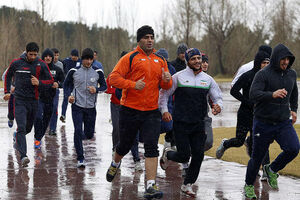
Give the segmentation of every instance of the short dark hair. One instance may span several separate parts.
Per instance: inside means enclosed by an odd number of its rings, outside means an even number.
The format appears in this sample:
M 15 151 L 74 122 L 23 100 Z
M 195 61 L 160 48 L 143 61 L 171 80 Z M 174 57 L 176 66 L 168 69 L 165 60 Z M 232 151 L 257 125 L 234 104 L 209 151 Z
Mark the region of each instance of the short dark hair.
M 94 53 L 92 49 L 88 48 L 87 48 L 83 50 L 81 56 L 81 58 L 82 60 L 87 59 L 93 59 L 94 55 L 93 56 Z
M 33 42 L 31 42 L 27 44 L 26 47 L 26 52 L 39 52 L 39 45 L 38 47 L 37 43 Z
M 51 49 L 56 55 L 56 53 L 60 53 L 58 49 L 57 48 L 53 48 Z

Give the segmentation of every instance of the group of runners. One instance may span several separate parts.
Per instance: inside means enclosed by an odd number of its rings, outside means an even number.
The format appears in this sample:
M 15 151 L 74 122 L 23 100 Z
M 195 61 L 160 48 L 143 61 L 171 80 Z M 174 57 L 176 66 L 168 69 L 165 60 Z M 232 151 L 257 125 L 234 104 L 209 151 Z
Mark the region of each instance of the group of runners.
M 163 170 L 168 170 L 170 161 L 182 163 L 183 182 L 180 191 L 192 197 L 196 196 L 192 186 L 197 181 L 204 156 L 204 152 L 212 147 L 213 139 L 210 112 L 214 115 L 219 114 L 223 108 L 222 93 L 217 83 L 207 72 L 209 61 L 208 56 L 196 48 L 189 48 L 184 43 L 178 46 L 176 60 L 168 62 L 168 51 L 164 49 L 154 50 L 154 31 L 151 26 L 144 25 L 137 30 L 137 47 L 131 52 L 124 52 L 113 70 L 105 80 L 102 64 L 96 60 L 97 52 L 89 48 L 83 50 L 79 60 L 79 53 L 75 48 L 71 52 L 71 57 L 59 62 L 57 49 L 45 49 L 40 60 L 38 56 L 39 48 L 35 42 L 31 42 L 26 45 L 26 50 L 18 59 L 14 59 L 4 74 L 4 99 L 9 101 L 9 126 L 12 126 L 14 116 L 18 128 L 14 134 L 14 146 L 20 154 L 21 165 L 25 167 L 30 161 L 27 154 L 26 136 L 34 125 L 35 137 L 34 147 L 38 149 L 50 123 L 49 134 L 56 135 L 57 112 L 59 88 L 64 88 L 61 121 L 65 123 L 67 104 L 71 102 L 72 116 L 74 127 L 74 144 L 77 156 L 77 168 L 86 167 L 82 141 L 94 137 L 95 130 L 97 94 L 104 92 L 111 94 L 112 144 L 112 161 L 105 176 L 108 182 L 112 182 L 121 166 L 122 158 L 131 150 L 136 169 L 142 171 L 138 149 L 138 142 L 142 140 L 144 147 L 145 169 L 145 190 L 144 197 L 148 199 L 164 197 L 156 182 L 158 162 Z M 299 141 L 293 125 L 297 119 L 298 98 L 297 77 L 296 73 L 291 67 L 296 58 L 286 46 L 279 44 L 273 49 L 266 45 L 261 45 L 253 61 L 241 67 L 234 79 L 230 93 L 241 102 L 237 115 L 236 137 L 229 140 L 224 138 L 216 152 L 216 157 L 220 158 L 229 147 L 241 147 L 245 142 L 250 158 L 247 168 L 244 190 L 246 198 L 256 198 L 253 186 L 261 164 L 263 171 L 262 179 L 267 180 L 271 188 L 278 189 L 277 172 L 282 169 L 299 154 Z M 268 149 L 270 144 L 275 140 L 283 150 L 270 165 Z M 158 151 L 158 141 L 161 133 L 166 133 L 163 153 Z M 13 106 L 14 114 L 11 114 Z

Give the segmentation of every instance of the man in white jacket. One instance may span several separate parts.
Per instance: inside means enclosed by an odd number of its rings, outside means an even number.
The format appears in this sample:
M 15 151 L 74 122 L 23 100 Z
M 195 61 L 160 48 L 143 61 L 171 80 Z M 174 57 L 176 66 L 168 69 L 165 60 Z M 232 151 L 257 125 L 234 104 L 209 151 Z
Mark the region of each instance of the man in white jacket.
M 192 184 L 196 182 L 204 156 L 204 146 L 206 138 L 204 123 L 204 119 L 208 112 L 207 105 L 207 95 L 209 95 L 213 101 L 212 112 L 215 115 L 221 112 L 222 104 L 222 94 L 220 89 L 212 77 L 203 72 L 201 66 L 201 62 L 202 60 L 200 51 L 194 47 L 185 51 L 185 57 L 188 67 L 172 76 L 173 83 L 171 88 L 167 90 L 161 89 L 159 97 L 159 105 L 163 121 L 169 121 L 173 119 L 174 134 L 177 150 L 176 152 L 169 148 L 165 148 L 160 162 L 162 169 L 166 169 L 168 164 L 168 160 L 181 163 L 186 163 L 192 157 L 187 173 L 184 179 L 184 183 L 181 187 L 182 192 L 193 197 L 196 195 L 192 189 Z M 173 117 L 168 111 L 167 104 L 169 96 L 174 93 L 175 99 Z

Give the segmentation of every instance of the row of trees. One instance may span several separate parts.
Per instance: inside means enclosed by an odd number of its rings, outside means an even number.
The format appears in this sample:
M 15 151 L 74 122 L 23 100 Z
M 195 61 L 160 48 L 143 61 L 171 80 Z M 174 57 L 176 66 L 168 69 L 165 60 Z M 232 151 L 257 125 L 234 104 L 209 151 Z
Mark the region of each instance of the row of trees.
M 299 50 L 300 44 L 300 27 L 296 17 L 299 4 L 283 0 L 279 0 L 275 3 L 271 0 L 241 0 L 232 2 L 227 0 L 177 0 L 170 6 L 165 6 L 155 29 L 156 35 L 156 49 L 163 47 L 169 51 L 170 60 L 176 58 L 177 44 L 184 42 L 189 46 L 198 48 L 210 57 L 210 71 L 211 75 L 232 76 L 242 64 L 253 59 L 258 47 L 262 44 L 269 43 L 273 48 L 277 43 L 282 43 L 288 46 L 297 58 L 300 54 Z M 122 13 L 122 5 L 120 0 L 114 0 L 116 24 L 115 28 L 108 27 L 88 26 L 84 24 L 79 8 L 78 12 L 78 22 L 59 22 L 51 23 L 45 20 L 45 1 L 41 0 L 41 9 L 39 13 L 27 10 L 17 10 L 13 8 L 5 7 L 0 8 L 0 69 L 1 73 L 8 66 L 10 61 L 22 53 L 27 42 L 36 41 L 42 49 L 49 47 L 55 47 L 60 50 L 62 58 L 69 56 L 71 49 L 76 48 L 80 51 L 87 47 L 97 50 L 99 54 L 99 60 L 103 63 L 106 75 L 112 70 L 118 59 L 121 51 L 129 51 L 136 46 L 135 35 L 127 31 L 134 32 L 136 28 L 134 24 L 135 17 L 125 17 Z M 299 71 L 298 63 L 300 63 L 296 58 L 294 68 Z M 132 31 L 127 25 L 131 24 Z M 81 2 L 78 0 L 78 9 Z M 133 6 L 136 1 L 132 0 Z M 126 19 L 132 21 L 127 23 Z

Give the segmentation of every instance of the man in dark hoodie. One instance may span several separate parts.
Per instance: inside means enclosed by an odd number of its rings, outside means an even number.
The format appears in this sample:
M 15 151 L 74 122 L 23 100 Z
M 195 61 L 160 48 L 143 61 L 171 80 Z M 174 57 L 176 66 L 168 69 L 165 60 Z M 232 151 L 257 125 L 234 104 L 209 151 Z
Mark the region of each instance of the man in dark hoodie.
M 36 149 L 40 149 L 41 145 L 41 141 L 46 131 L 50 121 L 53 109 L 53 103 L 57 88 L 62 88 L 62 86 L 64 79 L 64 75 L 62 70 L 58 66 L 54 65 L 53 60 L 54 62 L 54 53 L 48 48 L 47 47 L 42 54 L 42 60 L 44 60 L 47 64 L 53 77 L 54 81 L 53 85 L 50 87 L 46 88 L 42 88 L 40 89 L 39 98 L 38 109 L 34 124 L 35 135 L 34 136 L 35 140 L 34 142 L 34 146 Z
M 15 117 L 17 125 L 17 132 L 14 132 L 14 139 L 15 143 L 14 145 L 20 154 L 21 162 L 22 166 L 27 166 L 30 161 L 27 156 L 26 134 L 27 134 L 31 131 L 34 121 L 38 105 L 38 100 L 39 94 L 38 90 L 44 87 L 48 87 L 53 84 L 53 78 L 46 63 L 37 57 L 39 49 L 38 45 L 34 42 L 31 42 L 26 45 L 26 52 L 18 59 L 13 60 L 6 74 L 4 86 L 4 100 L 8 100 L 10 96 L 10 92 L 12 80 L 14 76 L 15 84 L 15 89 L 14 93 L 15 97 Z
M 269 64 L 270 56 L 269 54 L 263 51 L 259 51 L 256 55 L 254 60 L 254 64 L 253 68 L 249 71 L 243 74 L 232 87 L 229 93 L 235 98 L 241 102 L 237 115 L 236 137 L 229 139 L 224 138 L 221 143 L 216 152 L 216 156 L 219 160 L 221 158 L 226 150 L 232 147 L 240 147 L 243 145 L 248 132 L 252 133 L 253 116 L 253 112 L 254 102 L 249 99 L 249 95 L 250 87 L 254 78 L 255 74 L 261 69 Z
M 265 165 L 263 168 L 267 175 L 268 184 L 274 189 L 278 189 L 277 180 L 278 176 L 277 172 L 282 169 L 297 156 L 300 148 L 298 136 L 293 126 L 297 119 L 298 97 L 297 78 L 297 74 L 291 67 L 295 59 L 294 55 L 290 51 L 287 47 L 282 44 L 279 44 L 274 48 L 269 65 L 258 72 L 255 76 L 250 89 L 250 99 L 254 101 L 253 139 L 253 146 L 252 155 L 248 163 L 244 190 L 246 198 L 256 198 L 253 185 L 263 159 L 271 143 L 275 140 L 283 151 L 279 155 L 270 165 Z
M 185 53 L 185 52 L 188 48 L 186 44 L 182 43 L 178 45 L 177 52 L 177 58 L 173 61 L 170 62 L 173 67 L 175 68 L 176 72 L 178 72 L 186 68 Z

